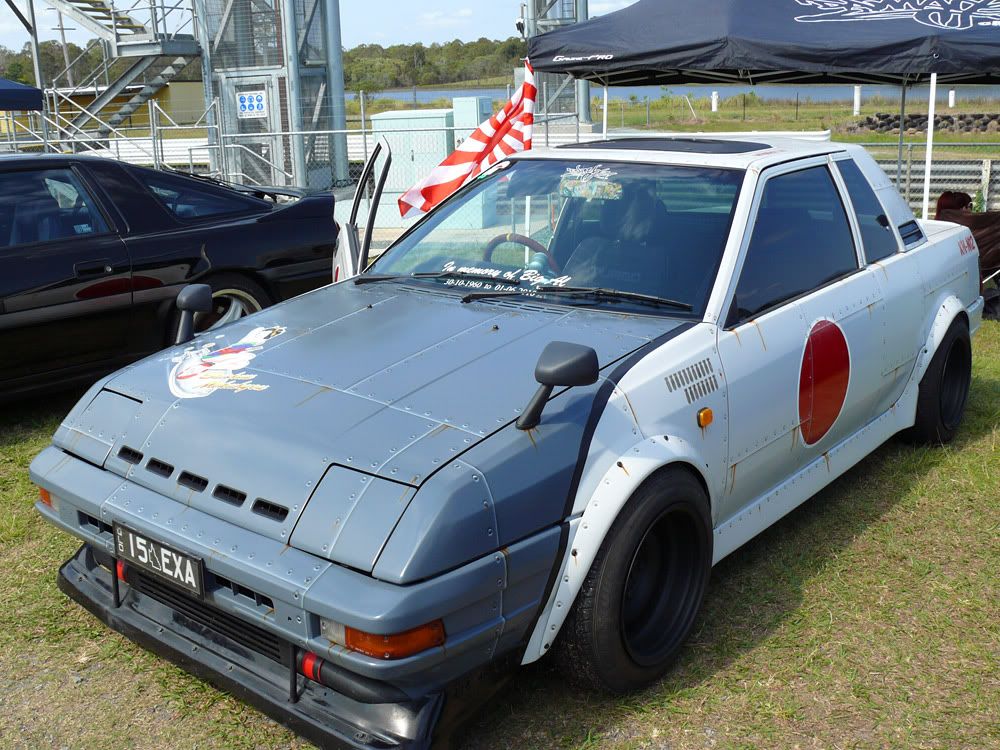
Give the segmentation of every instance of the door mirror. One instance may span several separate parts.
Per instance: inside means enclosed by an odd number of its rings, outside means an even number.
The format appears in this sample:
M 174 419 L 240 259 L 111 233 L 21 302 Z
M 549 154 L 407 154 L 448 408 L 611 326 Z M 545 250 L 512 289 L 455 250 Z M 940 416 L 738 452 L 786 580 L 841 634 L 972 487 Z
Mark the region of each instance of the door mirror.
M 211 287 L 205 284 L 191 284 L 186 286 L 181 290 L 176 299 L 176 305 L 180 313 L 180 317 L 175 344 L 182 344 L 192 340 L 194 333 L 194 316 L 195 312 L 207 313 L 211 312 L 213 305 L 212 292 Z
M 599 362 L 596 352 L 593 348 L 573 343 L 555 341 L 548 344 L 539 357 L 535 370 L 535 377 L 540 386 L 517 421 L 518 429 L 527 430 L 539 425 L 541 414 L 554 387 L 559 386 L 573 387 L 594 384 L 599 376 Z

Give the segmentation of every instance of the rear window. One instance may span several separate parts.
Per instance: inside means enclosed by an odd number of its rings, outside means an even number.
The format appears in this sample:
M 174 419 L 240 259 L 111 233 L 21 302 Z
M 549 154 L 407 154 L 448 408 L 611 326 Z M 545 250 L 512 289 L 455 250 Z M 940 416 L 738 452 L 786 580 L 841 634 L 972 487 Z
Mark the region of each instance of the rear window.
M 145 170 L 137 170 L 136 175 L 163 205 L 178 218 L 190 220 L 216 216 L 268 210 L 269 204 L 225 189 L 201 183 L 193 178 Z

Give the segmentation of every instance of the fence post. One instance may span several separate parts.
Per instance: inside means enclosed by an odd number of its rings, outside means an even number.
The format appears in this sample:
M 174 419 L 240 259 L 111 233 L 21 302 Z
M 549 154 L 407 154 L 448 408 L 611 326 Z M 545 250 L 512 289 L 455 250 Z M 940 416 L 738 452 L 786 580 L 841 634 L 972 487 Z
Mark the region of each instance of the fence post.
M 549 147 L 549 112 L 548 83 L 546 80 L 543 84 L 543 88 L 544 108 L 543 113 L 545 117 L 545 146 Z
M 150 99 L 148 103 L 149 119 L 151 142 L 154 164 L 154 168 L 158 170 L 161 168 L 160 157 L 159 151 L 157 145 L 157 124 L 155 110 L 155 99 Z
M 623 99 L 619 101 L 621 101 L 621 127 L 624 128 L 625 124 L 625 100 Z
M 983 204 L 984 210 L 989 210 L 989 191 L 991 179 L 992 163 L 992 159 L 983 159 L 980 189 L 983 197 Z
M 365 93 L 362 89 L 358 95 L 359 97 L 362 135 L 364 158 L 364 162 L 367 162 L 369 158 L 367 144 L 366 116 Z
M 649 96 L 646 96 L 646 127 L 649 128 L 650 126 L 650 101 Z
M 912 170 L 913 148 L 913 144 L 907 144 L 906 178 L 905 189 L 905 199 L 908 204 L 911 198 L 911 184 Z

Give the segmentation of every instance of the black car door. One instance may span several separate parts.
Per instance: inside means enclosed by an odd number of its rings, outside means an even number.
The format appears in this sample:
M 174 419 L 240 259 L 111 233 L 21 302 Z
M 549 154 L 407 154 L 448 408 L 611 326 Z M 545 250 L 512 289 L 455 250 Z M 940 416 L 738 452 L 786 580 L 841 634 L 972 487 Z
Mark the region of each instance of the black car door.
M 132 305 L 130 256 L 111 219 L 101 208 L 81 173 L 68 163 L 0 171 L 0 391 L 14 392 L 38 379 L 69 380 L 93 370 L 112 367 L 124 360 Z

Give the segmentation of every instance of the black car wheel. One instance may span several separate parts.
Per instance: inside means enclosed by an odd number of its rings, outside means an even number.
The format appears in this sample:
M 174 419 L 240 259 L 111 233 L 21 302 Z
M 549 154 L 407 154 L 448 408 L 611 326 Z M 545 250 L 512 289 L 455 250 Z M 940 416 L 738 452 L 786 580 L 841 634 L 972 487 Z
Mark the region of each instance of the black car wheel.
M 555 656 L 568 677 L 589 687 L 621 693 L 643 687 L 661 676 L 669 667 L 694 624 L 708 584 L 712 558 L 712 529 L 708 499 L 700 483 L 688 470 L 678 467 L 666 469 L 645 482 L 632 496 L 615 521 L 599 551 L 560 634 Z
M 959 317 L 951 325 L 937 349 L 925 373 L 920 382 L 915 422 L 914 426 L 905 432 L 903 436 L 914 442 L 941 444 L 951 441 L 955 435 L 963 417 L 970 387 L 972 359 L 970 334 L 965 318 Z
M 213 310 L 208 313 L 195 314 L 194 326 L 197 333 L 215 329 L 270 306 L 272 302 L 267 292 L 257 283 L 251 279 L 237 274 L 221 274 L 206 280 L 213 290 Z

